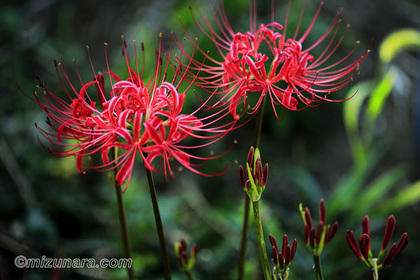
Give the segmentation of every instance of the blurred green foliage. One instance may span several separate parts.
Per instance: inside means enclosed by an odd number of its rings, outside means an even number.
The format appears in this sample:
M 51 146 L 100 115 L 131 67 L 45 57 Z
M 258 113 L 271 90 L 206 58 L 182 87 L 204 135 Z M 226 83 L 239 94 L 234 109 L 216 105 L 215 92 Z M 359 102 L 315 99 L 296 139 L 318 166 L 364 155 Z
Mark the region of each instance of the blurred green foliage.
M 286 112 L 284 120 L 279 122 L 268 108 L 265 113 L 260 151 L 270 166 L 269 181 L 260 204 L 265 233 L 280 237 L 284 234 L 298 239 L 298 250 L 289 279 L 313 279 L 312 258 L 302 243 L 303 227 L 298 210 L 299 203 L 306 205 L 314 212 L 321 196 L 326 200 L 327 222 L 340 221 L 340 227 L 336 237 L 324 251 L 323 262 L 326 279 L 366 279 L 366 267 L 352 254 L 345 241 L 345 231 L 350 228 L 360 233 L 360 224 L 365 214 L 370 216 L 373 235 L 378 236 L 372 245 L 373 250 L 379 248 L 387 216 L 394 214 L 398 220 L 396 235 L 407 231 L 411 240 L 404 252 L 393 261 L 393 266 L 380 271 L 381 279 L 419 279 L 418 265 L 420 244 L 419 203 L 420 193 L 417 124 L 419 65 L 419 4 L 414 1 L 359 1 L 326 2 L 309 40 L 316 40 L 342 5 L 344 9 L 343 22 L 352 24 L 336 54 L 339 58 L 352 48 L 356 39 L 362 41 L 358 49 L 362 53 L 373 39 L 372 52 L 360 67 L 361 75 L 355 78 L 347 96 L 354 96 L 342 104 L 326 104 L 300 112 Z M 93 77 L 84 45 L 89 45 L 95 71 L 106 71 L 103 42 L 110 44 L 107 50 L 112 70 L 124 76 L 124 61 L 121 56 L 121 34 L 125 36 L 132 54 L 132 40 L 144 42 L 146 50 L 145 76 L 150 75 L 154 65 L 154 50 L 159 32 L 169 41 L 171 30 L 181 39 L 184 35 L 178 17 L 203 49 L 207 49 L 206 40 L 191 18 L 189 7 L 195 5 L 193 1 L 128 1 L 121 3 L 106 1 L 33 1 L 0 2 L 0 87 L 3 100 L 0 105 L 2 124 L 0 128 L 0 278 L 11 279 L 50 279 L 54 271 L 30 269 L 26 272 L 13 266 L 13 258 L 19 254 L 76 257 L 122 257 L 122 248 L 114 190 L 106 174 L 90 172 L 84 175 L 78 173 L 73 158 L 55 158 L 44 151 L 38 141 L 34 121 L 44 127 L 45 115 L 17 89 L 16 83 L 28 94 L 37 86 L 32 74 L 38 76 L 58 94 L 62 91 L 53 66 L 53 59 L 62 60 L 76 84 L 77 78 L 71 61 L 75 58 L 79 72 L 85 83 Z M 206 179 L 184 171 L 178 179 L 166 182 L 162 174 L 157 174 L 158 197 L 168 242 L 172 243 L 184 237 L 190 245 L 197 242 L 199 250 L 196 267 L 193 272 L 197 279 L 235 279 L 242 218 L 244 194 L 237 179 L 237 170 L 235 166 L 226 175 Z M 124 196 L 131 237 L 135 270 L 139 279 L 162 279 L 159 249 L 144 169 L 138 161 L 131 184 Z M 252 141 L 254 125 L 252 121 L 213 147 L 216 152 L 224 151 L 237 138 L 238 143 L 225 160 L 229 164 L 236 160 L 243 164 Z M 60 279 L 126 279 L 126 272 L 122 269 L 60 271 Z M 248 25 L 248 2 L 236 0 L 224 2 L 231 24 L 244 32 Z M 247 254 L 246 279 L 261 279 L 256 239 L 251 227 Z M 303 1 L 292 1 L 288 30 L 294 31 Z M 270 21 L 270 7 L 259 2 L 258 17 L 264 22 Z M 285 0 L 276 5 L 275 19 L 282 23 L 285 15 Z M 171 251 L 173 279 L 184 279 L 184 275 L 177 269 L 175 254 Z M 307 1 L 306 12 L 313 15 L 318 7 L 318 1 Z M 210 7 L 206 1 L 196 1 L 203 12 Z M 205 168 L 216 171 L 220 162 L 210 163 Z M 305 17 L 302 26 L 302 32 L 312 18 Z M 193 47 L 186 42 L 187 49 Z

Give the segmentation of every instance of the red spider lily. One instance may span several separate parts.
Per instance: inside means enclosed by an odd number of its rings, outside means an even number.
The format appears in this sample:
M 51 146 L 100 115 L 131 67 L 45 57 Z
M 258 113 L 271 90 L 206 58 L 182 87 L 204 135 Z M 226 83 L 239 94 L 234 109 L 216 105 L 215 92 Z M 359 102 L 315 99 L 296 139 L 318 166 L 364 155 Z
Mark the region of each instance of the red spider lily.
M 296 237 L 292 242 L 291 247 L 288 243 L 288 238 L 285 233 L 282 240 L 282 246 L 281 250 L 277 247 L 277 243 L 273 235 L 269 234 L 269 239 L 272 246 L 273 260 L 275 267 L 275 271 L 274 273 L 281 276 L 280 280 L 281 279 L 287 279 L 288 271 L 289 267 L 293 261 L 297 248 L 297 242 Z
M 381 249 L 377 258 L 373 258 L 371 250 L 371 245 L 370 224 L 368 216 L 365 216 L 362 222 L 362 226 L 363 232 L 359 239 L 359 246 L 358 248 L 356 238 L 353 231 L 347 231 L 346 239 L 348 243 L 350 248 L 356 256 L 364 262 L 369 267 L 373 269 L 379 269 L 386 266 L 405 248 L 408 243 L 409 239 L 407 233 L 403 233 L 398 243 L 393 243 L 390 249 L 381 263 L 380 262 L 383 256 L 391 238 L 395 229 L 396 225 L 396 218 L 392 215 L 388 217 L 383 241 L 381 247 Z
M 111 88 L 108 94 L 105 89 L 105 79 L 103 73 L 95 72 L 88 48 L 88 54 L 95 80 L 83 83 L 76 66 L 81 85 L 80 91 L 73 85 L 68 76 L 63 63 L 55 63 L 57 74 L 69 100 L 64 100 L 50 90 L 38 79 L 40 84 L 39 89 L 43 90 L 43 94 L 36 91 L 31 99 L 37 102 L 47 114 L 47 124 L 52 128 L 53 133 L 36 126 L 42 134 L 58 151 L 54 151 L 44 146 L 47 151 L 59 157 L 76 156 L 78 170 L 83 173 L 83 167 L 88 167 L 103 171 L 119 168 L 115 180 L 118 185 L 129 184 L 135 159 L 139 153 L 145 164 L 146 168 L 154 172 L 163 170 L 166 178 L 175 176 L 171 162 L 174 159 L 188 169 L 200 175 L 213 176 L 224 172 L 224 170 L 216 174 L 208 175 L 197 170 L 198 165 L 191 160 L 207 160 L 217 158 L 223 155 L 204 157 L 195 156 L 185 150 L 200 148 L 216 142 L 228 132 L 235 123 L 235 119 L 228 122 L 223 121 L 225 116 L 231 119 L 227 110 L 221 110 L 201 118 L 195 116 L 205 106 L 205 102 L 191 114 L 183 114 L 183 104 L 191 83 L 180 93 L 180 87 L 189 71 L 187 67 L 180 72 L 179 66 L 167 59 L 165 65 L 162 59 L 163 54 L 170 58 L 171 47 L 166 54 L 161 48 L 161 34 L 159 40 L 159 47 L 156 51 L 156 65 L 151 78 L 146 83 L 143 78 L 144 62 L 140 73 L 137 58 L 137 54 L 135 50 L 135 71 L 130 65 L 126 45 L 123 38 L 124 52 L 128 75 L 127 79 L 122 79 L 115 73 L 110 71 L 107 58 L 107 73 Z M 85 164 L 83 159 L 94 154 L 101 154 L 102 164 Z M 195 138 L 205 143 L 186 145 L 187 138 Z M 173 80 L 168 81 L 168 68 L 173 69 Z M 90 94 L 93 86 L 97 98 Z M 156 166 L 157 157 L 161 158 L 160 164 Z M 142 43 L 142 50 L 144 59 L 144 47 Z
M 186 271 L 191 271 L 194 265 L 195 265 L 196 257 L 198 249 L 198 247 L 195 243 L 191 248 L 190 255 L 188 258 L 187 245 L 185 239 L 181 238 L 179 243 L 177 242 L 174 243 L 175 253 L 177 257 L 178 261 L 178 264 L 181 270 Z
M 251 114 L 255 113 L 262 103 L 264 96 L 269 95 L 275 115 L 279 119 L 276 109 L 277 104 L 291 110 L 301 110 L 307 107 L 315 107 L 324 101 L 345 101 L 328 99 L 328 95 L 345 87 L 358 73 L 359 65 L 370 51 L 366 50 L 362 56 L 354 61 L 349 61 L 358 44 L 346 55 L 337 61 L 332 60 L 343 39 L 348 27 L 339 35 L 339 31 L 341 23 L 339 11 L 319 39 L 312 44 L 306 44 L 307 39 L 315 24 L 324 2 L 322 2 L 307 29 L 302 35 L 298 36 L 304 12 L 303 7 L 294 35 L 290 37 L 286 34 L 290 10 L 290 0 L 287 9 L 285 23 L 282 25 L 274 21 L 274 1 L 272 1 L 272 23 L 262 24 L 257 27 L 256 18 L 256 1 L 250 0 L 250 30 L 244 33 L 234 31 L 230 25 L 224 8 L 223 3 L 212 4 L 212 12 L 219 30 L 213 28 L 207 13 L 203 14 L 197 7 L 197 14 L 191 9 L 192 15 L 197 26 L 215 45 L 220 54 L 221 60 L 209 55 L 203 50 L 199 49 L 209 62 L 203 65 L 195 61 L 196 69 L 208 75 L 196 80 L 200 85 L 210 91 L 220 88 L 224 89 L 221 93 L 221 103 L 229 105 L 229 110 L 232 115 L 237 117 L 237 107 L 242 103 L 245 111 Z M 248 101 L 252 93 L 257 96 L 257 102 L 251 106 Z M 310 53 L 315 53 L 315 49 L 321 50 L 321 54 L 316 57 Z M 265 54 L 262 49 L 269 49 Z
M 308 248 L 312 251 L 314 255 L 320 255 L 324 248 L 333 238 L 337 232 L 339 226 L 337 221 L 334 222 L 332 226 L 326 224 L 326 211 L 325 204 L 322 198 L 319 203 L 319 211 L 320 219 L 316 229 L 314 228 L 310 212 L 308 208 L 303 209 L 302 205 L 300 205 L 300 211 L 304 225 L 304 240 Z

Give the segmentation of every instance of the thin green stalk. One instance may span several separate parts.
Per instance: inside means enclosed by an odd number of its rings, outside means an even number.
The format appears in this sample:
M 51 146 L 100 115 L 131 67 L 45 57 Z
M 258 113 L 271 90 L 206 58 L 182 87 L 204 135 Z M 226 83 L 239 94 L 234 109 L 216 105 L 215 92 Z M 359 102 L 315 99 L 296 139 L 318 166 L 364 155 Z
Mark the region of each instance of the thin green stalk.
M 157 199 L 156 190 L 153 178 L 152 172 L 146 168 L 146 170 L 150 191 L 154 214 L 156 226 L 159 238 L 160 247 L 163 264 L 162 263 L 164 274 L 165 280 L 170 280 L 171 278 L 170 265 L 168 253 L 165 239 L 163 227 L 161 218 Z
M 124 206 L 122 193 L 122 189 L 120 185 L 116 185 L 115 187 L 118 206 L 119 217 L 121 232 L 123 239 L 123 243 L 125 258 L 130 259 L 131 259 L 131 256 L 130 241 L 127 223 L 125 210 Z M 128 280 L 134 280 L 134 270 L 132 266 L 128 267 L 127 265 Z M 114 170 L 115 178 L 118 172 L 118 168 L 115 168 Z M 114 149 L 114 158 L 116 158 L 116 155 L 117 151 L 118 150 Z
M 123 238 L 124 253 L 126 258 L 131 259 L 130 241 L 129 237 L 128 228 L 127 224 L 125 211 L 123 201 L 121 185 L 120 187 L 119 185 L 115 187 L 118 205 L 120 225 Z M 127 266 L 127 270 L 128 276 L 130 280 L 134 280 L 134 271 L 132 267 L 132 266 L 128 267 Z
M 259 201 L 253 202 L 253 207 L 254 217 L 258 243 L 259 251 L 261 262 L 264 278 L 266 280 L 272 280 L 271 276 L 269 264 L 265 246 L 264 237 L 261 219 L 259 211 L 259 202 L 257 202 Z
M 314 254 L 313 256 L 315 272 L 316 274 L 316 279 L 318 280 L 322 280 L 324 279 L 323 276 L 321 262 L 320 255 L 318 255 Z
M 248 195 L 245 195 L 244 210 L 244 215 L 242 231 L 240 249 L 239 253 L 238 280 L 244 280 L 244 275 L 245 259 L 247 247 L 247 239 L 249 223 L 250 199 Z M 255 129 L 253 147 L 258 148 L 261 136 L 261 131 L 263 119 L 264 106 L 266 97 L 264 97 L 262 101 L 261 105 L 257 112 Z
M 194 280 L 194 279 L 192 275 L 191 271 L 186 270 L 185 273 L 188 280 Z
M 379 279 L 378 274 L 377 260 L 378 260 L 377 258 L 373 258 L 372 261 L 374 266 L 371 271 L 370 277 L 369 279 L 377 280 Z
M 239 256 L 239 265 L 238 269 L 239 271 L 238 278 L 239 280 L 243 280 L 244 278 L 244 273 L 245 259 L 247 244 L 247 238 L 249 223 L 249 219 L 250 199 L 248 195 L 245 195 L 244 210 L 244 214 L 243 225 L 242 229 L 241 242 Z

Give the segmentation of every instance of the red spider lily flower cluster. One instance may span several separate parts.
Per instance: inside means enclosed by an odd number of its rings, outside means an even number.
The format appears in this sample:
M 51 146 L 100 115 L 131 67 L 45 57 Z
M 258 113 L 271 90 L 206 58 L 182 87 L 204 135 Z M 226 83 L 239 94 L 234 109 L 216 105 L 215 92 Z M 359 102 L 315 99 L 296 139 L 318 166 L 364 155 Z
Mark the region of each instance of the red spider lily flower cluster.
M 207 75 L 201 79 L 197 80 L 201 86 L 210 90 L 223 88 L 221 102 L 228 105 L 230 113 L 238 118 L 237 108 L 242 102 L 244 110 L 251 114 L 255 113 L 262 103 L 265 96 L 269 95 L 275 116 L 279 119 L 275 106 L 280 105 L 291 110 L 301 110 L 307 107 L 314 107 L 325 101 L 345 101 L 328 99 L 328 95 L 341 89 L 353 80 L 354 76 L 358 75 L 359 65 L 369 53 L 369 49 L 364 52 L 362 56 L 351 62 L 350 57 L 355 50 L 359 41 L 347 55 L 337 61 L 333 61 L 333 57 L 340 45 L 348 27 L 339 35 L 341 21 L 339 11 L 320 38 L 311 45 L 304 46 L 309 35 L 314 27 L 324 2 L 322 2 L 308 27 L 302 35 L 298 36 L 304 12 L 303 7 L 294 35 L 290 37 L 286 34 L 290 9 L 290 0 L 288 4 L 285 23 L 282 25 L 274 21 L 274 2 L 272 2 L 272 22 L 268 24 L 260 24 L 257 28 L 256 17 L 256 1 L 250 1 L 250 28 L 248 32 L 234 32 L 227 19 L 223 3 L 212 4 L 212 11 L 221 34 L 212 27 L 206 12 L 205 16 L 197 7 L 198 17 L 191 9 L 194 20 L 199 28 L 215 45 L 222 59 L 211 57 L 204 51 L 199 49 L 207 58 L 208 63 L 204 65 L 196 63 L 197 68 Z M 257 100 L 254 105 L 250 105 L 249 98 L 253 95 L 257 95 Z M 320 55 L 314 57 L 315 49 L 320 50 Z M 269 49 L 266 54 L 263 49 Z
M 131 67 L 124 38 L 124 56 L 126 61 L 128 76 L 125 80 L 109 70 L 108 59 L 106 72 L 111 86 L 109 93 L 105 87 L 105 78 L 103 74 L 95 71 L 88 51 L 94 77 L 93 81 L 83 83 L 80 76 L 81 87 L 79 91 L 71 82 L 62 63 L 55 62 L 58 77 L 70 101 L 65 100 L 56 95 L 41 82 L 39 88 L 44 93 L 34 92 L 35 96 L 30 98 L 36 101 L 47 114 L 47 124 L 53 129 L 52 133 L 37 126 L 42 135 L 59 151 L 54 151 L 44 146 L 52 154 L 63 157 L 76 156 L 78 170 L 83 173 L 83 166 L 105 171 L 119 168 L 115 181 L 119 185 L 129 184 L 135 159 L 139 155 L 143 160 L 146 168 L 154 172 L 163 171 L 166 177 L 170 176 L 174 177 L 175 173 L 170 163 L 173 159 L 189 170 L 202 175 L 208 175 L 196 170 L 198 165 L 191 160 L 207 160 L 222 156 L 201 157 L 193 155 L 185 150 L 207 146 L 224 136 L 234 126 L 234 121 L 223 123 L 224 116 L 230 117 L 227 110 L 222 110 L 199 119 L 196 114 L 205 104 L 190 114 L 183 113 L 184 100 L 191 85 L 180 93 L 180 86 L 189 70 L 188 69 L 178 70 L 181 66 L 173 64 L 168 57 L 165 65 L 162 57 L 161 34 L 159 40 L 159 47 L 156 51 L 156 65 L 151 77 L 147 82 L 143 79 L 144 65 L 144 47 L 142 43 L 143 66 L 140 72 L 135 51 L 135 69 Z M 82 159 L 95 154 L 101 155 L 101 163 L 95 164 L 90 160 L 88 165 Z M 183 144 L 187 138 L 193 138 L 205 142 L 193 145 Z M 172 80 L 168 81 L 168 67 L 174 72 Z M 97 98 L 91 95 L 90 91 L 94 91 Z M 166 55 L 170 56 L 170 49 Z
M 198 248 L 196 244 L 193 245 L 190 252 L 190 256 L 188 258 L 187 245 L 185 239 L 181 238 L 179 243 L 177 242 L 176 241 L 174 245 L 175 249 L 175 253 L 177 257 L 179 267 L 184 271 L 191 271 L 195 263 Z
M 331 227 L 331 225 L 326 225 L 326 211 L 325 204 L 322 198 L 319 203 L 319 211 L 320 219 L 316 229 L 314 228 L 310 212 L 308 208 L 303 209 L 302 205 L 300 205 L 300 210 L 301 214 L 304 224 L 304 240 L 308 248 L 312 251 L 314 255 L 320 255 L 324 248 L 333 238 L 337 232 L 338 228 L 338 223 L 336 220 Z
M 371 246 L 370 225 L 368 216 L 365 216 L 362 222 L 362 227 L 363 233 L 359 239 L 359 244 L 360 250 L 359 250 L 356 239 L 354 235 L 353 231 L 347 231 L 346 239 L 351 249 L 358 258 L 365 262 L 366 265 L 371 268 L 376 268 L 378 269 L 387 266 L 407 245 L 409 241 L 407 233 L 403 233 L 398 243 L 393 243 L 390 249 L 381 263 L 380 262 L 383 256 L 392 236 L 396 226 L 396 218 L 392 215 L 388 217 L 383 240 L 379 254 L 377 258 L 373 258 L 371 250 Z
M 297 242 L 296 237 L 292 242 L 291 247 L 288 243 L 288 238 L 286 234 L 284 234 L 282 242 L 282 247 L 280 252 L 278 249 L 277 244 L 275 238 L 270 233 L 269 239 L 272 246 L 273 260 L 275 266 L 274 270 L 275 268 L 274 274 L 279 275 L 280 279 L 286 280 L 289 272 L 289 268 L 294 258 L 297 248 Z
M 267 183 L 268 175 L 268 164 L 267 162 L 263 168 L 263 166 L 260 155 L 260 151 L 257 147 L 254 151 L 254 147 L 251 147 L 248 154 L 245 174 L 242 166 L 239 166 L 239 177 L 240 183 L 244 190 L 248 195 L 254 203 L 260 199 L 261 195 L 264 190 Z

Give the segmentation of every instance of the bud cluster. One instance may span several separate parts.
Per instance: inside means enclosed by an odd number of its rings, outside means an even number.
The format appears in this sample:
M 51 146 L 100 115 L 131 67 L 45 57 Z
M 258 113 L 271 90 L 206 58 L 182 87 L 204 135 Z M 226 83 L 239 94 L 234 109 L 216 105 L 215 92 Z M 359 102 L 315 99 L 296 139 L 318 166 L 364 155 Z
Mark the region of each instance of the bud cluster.
M 303 209 L 302 204 L 299 206 L 302 217 L 304 224 L 304 240 L 308 248 L 312 251 L 314 255 L 320 255 L 324 247 L 332 240 L 336 233 L 338 229 L 338 223 L 339 222 L 335 221 L 332 226 L 326 224 L 326 213 L 325 204 L 322 198 L 319 203 L 319 211 L 320 219 L 316 229 L 314 228 L 310 212 L 308 208 Z
M 389 243 L 395 229 L 396 225 L 396 218 L 392 215 L 388 217 L 383 241 L 381 247 L 381 249 L 377 258 L 373 258 L 371 250 L 370 224 L 368 216 L 365 216 L 362 222 L 362 227 L 363 233 L 359 239 L 359 243 L 360 251 L 358 247 L 356 239 L 354 235 L 353 231 L 347 231 L 346 239 L 351 249 L 358 258 L 365 262 L 367 266 L 373 269 L 378 269 L 386 266 L 405 248 L 408 243 L 409 239 L 407 233 L 403 233 L 398 243 L 393 243 L 393 244 L 381 264 L 380 262 Z
M 177 257 L 178 261 L 178 264 L 181 270 L 186 271 L 191 271 L 191 270 L 195 264 L 197 251 L 197 246 L 195 243 L 192 247 L 190 252 L 190 256 L 188 258 L 187 248 L 187 244 L 185 240 L 186 239 L 181 238 L 179 243 L 177 242 L 176 241 L 174 245 L 175 249 L 175 253 Z
M 268 173 L 268 163 L 267 162 L 263 168 L 263 166 L 260 155 L 260 152 L 258 148 L 255 149 L 251 147 L 248 154 L 246 166 L 246 173 L 241 165 L 239 168 L 239 177 L 241 185 L 250 198 L 254 203 L 260 199 L 261 195 L 264 190 L 267 183 Z
M 291 247 L 288 243 L 288 238 L 286 234 L 284 234 L 282 242 L 282 247 L 280 252 L 275 239 L 270 233 L 269 238 L 272 247 L 274 268 L 274 275 L 278 275 L 282 280 L 288 279 L 289 267 L 294 258 L 296 252 L 297 246 L 297 239 L 293 239 Z

